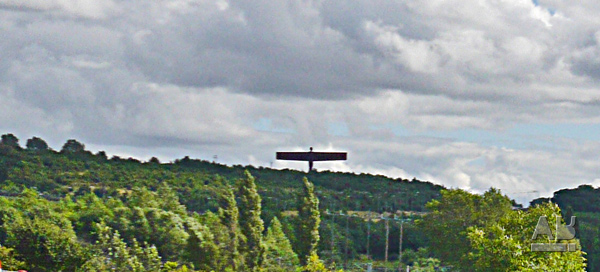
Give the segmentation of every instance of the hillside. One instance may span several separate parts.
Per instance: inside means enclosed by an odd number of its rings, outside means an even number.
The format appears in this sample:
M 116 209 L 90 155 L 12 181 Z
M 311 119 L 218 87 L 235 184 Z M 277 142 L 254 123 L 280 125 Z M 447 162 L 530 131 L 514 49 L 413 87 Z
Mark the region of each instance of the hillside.
M 15 136 L 5 133 L 0 142 L 0 258 L 6 269 L 27 269 L 31 271 L 145 271 L 168 272 L 199 271 L 336 271 L 341 268 L 347 271 L 363 271 L 369 264 L 375 269 L 396 269 L 407 265 L 418 271 L 517 271 L 533 267 L 543 267 L 560 272 L 567 268 L 583 272 L 585 253 L 578 249 L 572 254 L 555 254 L 546 256 L 545 252 L 514 254 L 529 247 L 538 218 L 542 215 L 551 218 L 560 211 L 557 205 L 540 203 L 525 211 L 514 209 L 515 202 L 493 188 L 479 196 L 459 189 L 447 190 L 441 186 L 417 180 L 393 179 L 380 175 L 341 173 L 327 171 L 307 173 L 239 165 L 229 166 L 186 157 L 165 164 L 154 158 L 144 162 L 131 158 L 107 157 L 105 152 L 92 153 L 76 140 L 68 140 L 59 151 L 53 151 L 41 138 L 28 139 L 24 149 Z M 589 248 L 590 237 L 582 235 L 581 246 Z
M 176 160 L 172 163 L 161 163 L 154 159 L 148 162 L 142 162 L 132 158 L 106 157 L 105 152 L 101 151 L 95 154 L 84 150 L 84 145 L 73 140 L 70 144 L 81 145 L 72 150 L 67 145 L 59 152 L 51 150 L 14 149 L 5 147 L 1 150 L 0 167 L 0 190 L 5 194 L 15 193 L 23 187 L 34 188 L 49 198 L 59 198 L 69 195 L 78 195 L 91 189 L 100 196 L 106 194 L 115 196 L 120 189 L 130 189 L 134 187 L 146 187 L 154 190 L 163 181 L 172 187 L 189 210 L 200 212 L 208 210 L 215 211 L 218 206 L 216 200 L 220 186 L 226 184 L 233 185 L 237 179 L 242 178 L 244 171 L 248 170 L 256 179 L 261 197 L 266 200 L 273 199 L 265 202 L 269 210 L 280 211 L 294 206 L 294 195 L 301 187 L 301 178 L 306 177 L 314 184 L 323 209 L 370 211 L 424 211 L 424 205 L 432 199 L 439 197 L 439 193 L 444 187 L 415 179 L 393 179 L 380 175 L 360 174 L 324 171 L 307 173 L 294 170 L 278 170 L 268 168 L 236 165 L 230 166 L 187 157 Z
M 385 246 L 384 221 L 367 223 L 359 217 L 348 217 L 344 220 L 327 216 L 325 212 L 367 214 L 376 217 L 384 213 L 390 217 L 392 212 L 404 217 L 413 217 L 415 212 L 423 212 L 427 202 L 440 197 L 441 186 L 413 179 L 392 179 L 381 175 L 341 173 L 327 171 L 306 173 L 294 170 L 280 170 L 237 165 L 231 166 L 185 157 L 170 163 L 160 163 L 155 157 L 146 163 L 130 158 L 108 157 L 101 151 L 95 154 L 85 150 L 85 145 L 75 140 L 68 140 L 59 152 L 50 149 L 41 138 L 29 139 L 25 148 L 19 146 L 17 137 L 5 135 L 0 146 L 0 195 L 12 201 L 35 190 L 41 199 L 36 200 L 56 203 L 71 202 L 75 207 L 81 202 L 101 202 L 102 209 L 117 210 L 124 205 L 134 210 L 144 208 L 145 204 L 138 199 L 173 193 L 172 197 L 164 197 L 178 203 L 151 204 L 150 207 L 172 206 L 176 207 L 181 203 L 189 216 L 211 214 L 218 214 L 219 207 L 223 207 L 224 194 L 240 180 L 244 179 L 244 172 L 248 171 L 254 178 L 262 201 L 262 219 L 268 224 L 276 216 L 282 221 L 283 229 L 294 244 L 293 215 L 297 205 L 298 197 L 302 192 L 302 178 L 307 177 L 315 186 L 315 194 L 320 201 L 321 219 L 321 241 L 319 249 L 323 256 L 339 263 L 358 258 L 370 251 L 370 256 L 376 259 L 383 259 Z M 159 242 L 151 239 L 147 240 L 134 228 L 121 225 L 116 221 L 123 220 L 135 221 L 135 215 L 108 213 L 81 218 L 77 216 L 72 217 L 75 234 L 79 239 L 92 243 L 95 238 L 94 222 L 106 221 L 109 226 L 119 231 L 126 242 L 135 237 L 140 241 Z M 426 245 L 423 236 L 414 226 L 406 225 L 403 249 L 416 251 Z M 161 246 L 157 244 L 158 251 L 162 257 L 179 263 L 181 257 L 172 250 L 176 245 Z M 398 225 L 392 224 L 390 231 L 390 248 L 398 247 Z M 370 249 L 366 248 L 367 227 L 371 228 Z M 82 225 L 81 220 L 88 220 L 87 225 Z M 96 208 L 89 213 L 97 213 Z

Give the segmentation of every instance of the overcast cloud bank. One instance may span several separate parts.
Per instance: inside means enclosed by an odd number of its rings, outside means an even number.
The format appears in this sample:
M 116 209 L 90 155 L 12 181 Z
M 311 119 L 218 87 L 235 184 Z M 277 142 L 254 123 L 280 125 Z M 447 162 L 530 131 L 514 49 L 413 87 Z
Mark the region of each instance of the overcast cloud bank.
M 26 1 L 0 0 L 0 131 L 15 133 L 23 140 L 39 135 L 57 149 L 69 138 L 78 138 L 91 149 L 146 159 L 157 154 L 163 161 L 188 156 L 209 159 L 216 154 L 220 162 L 306 169 L 306 164 L 274 161 L 274 151 L 316 149 L 349 151 L 349 160 L 344 163 L 316 163 L 318 169 L 379 173 L 396 177 L 424 179 L 450 187 L 457 187 L 479 192 L 493 186 L 522 201 L 584 183 L 599 185 L 600 117 L 600 35 L 599 6 L 593 1 L 582 2 L 507 0 L 487 1 L 461 0 L 433 1 L 210 1 L 174 0 L 166 1 L 74 0 Z

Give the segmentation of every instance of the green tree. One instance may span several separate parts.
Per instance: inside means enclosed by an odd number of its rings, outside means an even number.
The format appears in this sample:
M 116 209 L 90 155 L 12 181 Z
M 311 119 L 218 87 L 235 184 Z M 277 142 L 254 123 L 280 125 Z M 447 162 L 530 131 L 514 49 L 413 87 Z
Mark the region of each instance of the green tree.
M 158 158 L 154 157 L 152 157 L 148 162 L 152 164 L 160 164 L 160 160 Z
M 11 134 L 5 134 L 1 136 L 1 139 L 0 144 L 6 146 L 11 147 L 15 149 L 20 150 L 21 148 L 18 142 L 19 142 L 19 140 L 15 135 Z
M 74 139 L 69 139 L 63 146 L 61 150 L 61 153 L 80 153 L 85 151 L 85 145 L 81 143 Z
M 312 252 L 310 256 L 307 259 L 307 264 L 304 266 L 298 269 L 297 271 L 310 272 L 335 272 L 332 270 L 328 269 L 320 259 L 316 252 Z M 338 272 L 343 272 L 342 270 L 338 270 Z
M 74 228 L 78 236 L 90 242 L 96 240 L 91 237 L 93 234 L 96 227 L 96 224 L 114 217 L 113 211 L 99 198 L 94 193 L 89 193 L 79 197 L 72 208 L 73 212 L 70 217 L 71 221 L 74 222 Z
M 134 238 L 133 245 L 131 251 L 137 258 L 142 265 L 145 271 L 154 271 L 159 272 L 162 265 L 161 258 L 156 247 L 154 245 L 150 246 L 147 242 L 143 242 L 144 246 L 142 247 Z
M 172 212 L 154 208 L 147 208 L 149 209 L 135 207 L 139 210 L 143 210 L 142 214 L 146 217 L 139 217 L 139 226 L 150 227 L 143 230 L 140 234 L 148 234 L 147 238 L 138 240 L 143 241 L 147 241 L 148 243 L 156 245 L 160 254 L 168 260 L 176 259 L 181 253 L 181 248 L 185 247 L 188 236 L 185 226 L 185 220 L 186 216 L 181 216 Z M 138 233 L 137 224 L 135 223 L 129 229 L 129 234 L 135 237 Z M 147 219 L 147 223 L 143 222 Z
M 48 144 L 42 139 L 37 137 L 33 137 L 33 138 L 27 140 L 26 145 L 27 149 L 33 151 L 43 151 L 48 150 Z
M 556 216 L 560 216 L 560 210 L 556 204 L 546 203 L 531 208 L 527 211 L 511 211 L 498 221 L 482 227 L 469 227 L 468 236 L 472 246 L 468 256 L 470 262 L 470 269 L 465 271 L 526 271 L 530 272 L 537 271 L 585 271 L 585 259 L 581 250 L 573 252 L 530 252 L 531 243 L 540 242 L 531 240 L 533 234 L 540 216 L 547 216 L 550 222 L 555 222 Z M 562 243 L 573 243 L 580 247 L 577 240 L 573 239 Z
M 252 271 L 259 271 L 264 260 L 265 246 L 262 240 L 264 228 L 264 224 L 261 218 L 261 199 L 259 195 L 254 181 L 254 177 L 247 171 L 245 171 L 245 177 L 241 181 L 239 187 L 240 205 L 239 203 L 240 215 L 240 222 L 241 230 L 246 239 L 242 248 L 244 253 L 246 266 Z
M 298 213 L 299 211 L 297 233 L 296 237 L 298 241 L 297 250 L 301 264 L 306 265 L 309 257 L 316 251 L 320 237 L 319 234 L 320 216 L 319 207 L 319 200 L 314 194 L 314 188 L 313 184 L 309 182 L 306 177 L 302 179 L 304 184 L 302 193 L 299 197 L 298 205 Z
M 72 228 L 66 224 L 57 225 L 52 222 L 39 217 L 32 219 L 19 217 L 4 226 L 8 234 L 6 245 L 15 249 L 15 251 L 21 254 L 22 259 L 30 266 L 29 269 L 33 271 L 73 271 L 84 263 L 84 254 Z
M 93 272 L 116 271 L 122 271 L 141 272 L 146 271 L 144 265 L 136 255 L 138 253 L 128 247 L 126 243 L 122 240 L 118 231 L 114 231 L 103 223 L 97 224 L 98 234 L 98 240 L 95 247 L 95 252 L 91 258 L 78 270 L 81 271 Z M 137 243 L 134 239 L 134 246 L 138 247 Z M 159 272 L 159 270 L 147 270 L 152 271 Z
M 185 206 L 181 204 L 179 198 L 173 189 L 165 182 L 159 184 L 156 194 L 157 200 L 159 203 L 159 207 L 165 210 L 173 212 L 179 215 L 185 215 L 187 212 Z
M 193 264 L 195 269 L 199 269 L 205 271 L 219 271 L 219 247 L 213 242 L 214 236 L 207 227 L 192 220 L 190 220 L 186 223 L 188 234 L 189 234 L 185 248 L 185 258 Z
M 467 235 L 469 227 L 482 227 L 499 221 L 503 216 L 511 211 L 511 203 L 507 196 L 502 196 L 498 190 L 492 188 L 482 196 L 469 193 L 459 189 L 442 191 L 442 198 L 439 200 L 433 200 L 426 206 L 431 212 L 418 222 L 419 226 L 430 239 L 430 251 L 443 262 L 460 268 L 469 271 L 471 264 L 468 258 L 468 254 L 471 250 L 471 246 Z
M 14 249 L 1 246 L 0 249 L 0 258 L 2 266 L 3 269 L 16 271 L 20 269 L 23 269 L 27 267 L 25 263 L 17 259 L 16 258 Z
M 228 239 L 225 245 L 227 247 L 224 251 L 224 254 L 229 267 L 235 271 L 239 271 L 243 265 L 243 259 L 242 259 L 239 251 L 240 241 L 242 240 L 239 225 L 239 210 L 236 203 L 234 194 L 230 187 L 223 193 L 221 206 L 219 209 L 219 217 L 222 223 L 227 229 Z
M 440 271 L 440 261 L 434 258 L 421 258 L 417 260 L 416 260 L 413 265 L 411 270 L 422 272 L 431 272 Z
M 582 246 L 582 250 L 586 252 L 587 266 L 588 271 L 596 271 L 600 270 L 600 227 L 600 213 L 586 212 L 574 212 L 577 217 L 576 222 L 576 233 L 580 240 Z M 565 217 L 565 220 L 570 220 L 570 217 Z
M 272 220 L 267 232 L 265 240 L 266 247 L 265 270 L 268 271 L 289 271 L 299 264 L 299 261 L 297 256 L 292 249 L 291 244 L 282 229 L 282 225 L 276 216 Z

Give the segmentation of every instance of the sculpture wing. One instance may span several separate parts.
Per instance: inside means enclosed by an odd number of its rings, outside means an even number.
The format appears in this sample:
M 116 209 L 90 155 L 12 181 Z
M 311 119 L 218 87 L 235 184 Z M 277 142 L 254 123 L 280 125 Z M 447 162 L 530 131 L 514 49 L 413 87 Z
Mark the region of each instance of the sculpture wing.
M 313 161 L 322 161 L 341 160 L 346 160 L 347 158 L 347 153 L 345 152 L 314 152 L 312 153 Z
M 309 161 L 309 152 L 277 152 L 276 155 L 276 159 L 279 160 L 286 160 L 305 161 Z

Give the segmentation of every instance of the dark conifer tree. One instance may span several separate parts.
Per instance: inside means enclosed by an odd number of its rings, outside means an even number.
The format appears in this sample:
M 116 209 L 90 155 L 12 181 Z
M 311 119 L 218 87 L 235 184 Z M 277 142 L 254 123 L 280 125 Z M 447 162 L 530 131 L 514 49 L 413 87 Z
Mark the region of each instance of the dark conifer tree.
M 314 194 L 314 185 L 307 180 L 306 176 L 303 180 L 304 185 L 302 194 L 300 196 L 298 209 L 299 215 L 298 217 L 299 223 L 297 230 L 298 247 L 297 252 L 302 265 L 306 265 L 309 257 L 316 252 L 317 246 L 320 238 L 319 233 L 320 217 L 320 213 L 318 208 L 319 204 L 319 200 Z
M 270 272 L 287 271 L 293 270 L 293 268 L 299 264 L 297 255 L 293 250 L 290 241 L 282 230 L 282 226 L 277 217 L 274 217 L 267 231 L 265 242 L 267 249 L 265 264 L 265 270 Z
M 221 208 L 219 210 L 219 217 L 223 225 L 227 228 L 229 239 L 227 246 L 228 252 L 227 261 L 229 266 L 235 271 L 240 271 L 243 264 L 243 261 L 239 252 L 240 241 L 241 237 L 238 218 L 239 216 L 239 210 L 237 206 L 233 192 L 229 187 L 223 195 Z
M 199 224 L 193 220 L 187 220 L 186 225 L 187 231 L 189 235 L 187 240 L 187 244 L 184 253 L 185 258 L 193 263 L 195 268 L 204 271 L 215 271 L 219 270 L 218 263 L 220 253 L 217 245 L 213 242 L 214 238 L 213 234 L 206 226 Z
M 246 265 L 250 271 L 256 271 L 260 270 L 264 259 L 265 251 L 265 246 L 263 240 L 264 223 L 260 216 L 261 216 L 261 200 L 252 176 L 248 171 L 245 171 L 245 178 L 242 179 L 239 187 L 240 203 L 239 207 L 240 211 L 240 224 L 242 233 L 246 239 L 242 249 L 246 261 Z

